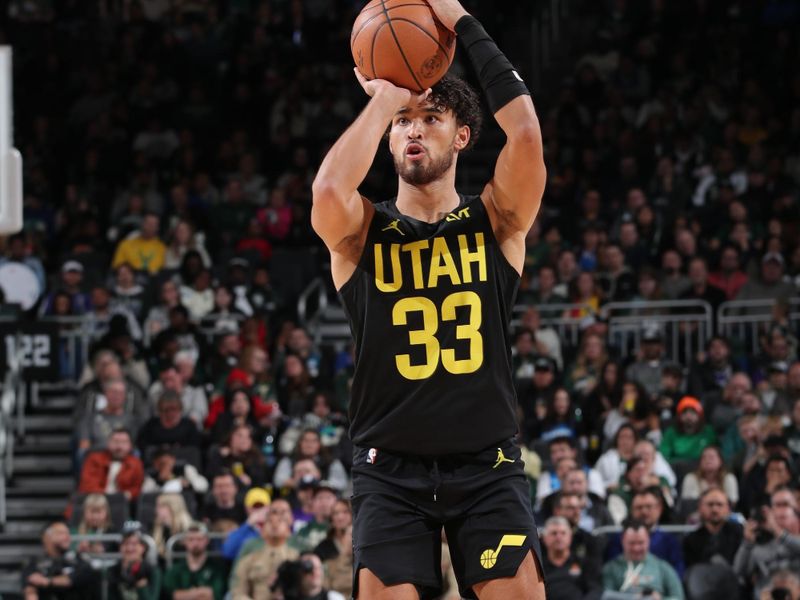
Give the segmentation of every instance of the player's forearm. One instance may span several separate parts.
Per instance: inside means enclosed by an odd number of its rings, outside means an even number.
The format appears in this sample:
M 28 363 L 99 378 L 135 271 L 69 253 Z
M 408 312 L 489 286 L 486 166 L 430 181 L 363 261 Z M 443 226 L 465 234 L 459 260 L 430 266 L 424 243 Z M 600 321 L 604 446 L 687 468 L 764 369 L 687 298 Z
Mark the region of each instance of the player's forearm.
M 313 186 L 315 200 L 321 196 L 333 196 L 348 199 L 355 193 L 367 174 L 374 160 L 379 145 L 389 123 L 399 107 L 391 98 L 378 93 L 370 101 L 362 113 L 337 141 L 327 154 L 318 171 Z

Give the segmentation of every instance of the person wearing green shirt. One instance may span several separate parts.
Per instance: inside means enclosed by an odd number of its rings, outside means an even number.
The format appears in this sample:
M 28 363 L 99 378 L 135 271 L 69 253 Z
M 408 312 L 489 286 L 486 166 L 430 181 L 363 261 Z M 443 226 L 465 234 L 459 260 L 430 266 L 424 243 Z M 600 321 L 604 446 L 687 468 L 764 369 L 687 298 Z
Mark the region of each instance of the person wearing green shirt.
M 716 434 L 710 425 L 705 424 L 703 408 L 699 400 L 690 396 L 685 396 L 679 402 L 677 408 L 677 422 L 669 427 L 664 433 L 659 450 L 666 460 L 671 463 L 682 462 L 698 461 L 704 448 L 717 443 Z
M 602 571 L 603 587 L 614 598 L 614 592 L 619 592 L 628 597 L 643 596 L 658 597 L 662 600 L 685 600 L 683 588 L 675 569 L 668 563 L 649 553 L 650 536 L 647 527 L 642 521 L 628 520 L 623 527 L 622 540 L 623 554 L 605 564 Z
M 227 587 L 227 577 L 225 566 L 209 557 L 207 551 L 209 540 L 207 528 L 201 523 L 193 523 L 187 530 L 183 543 L 186 550 L 186 558 L 176 562 L 167 571 L 163 581 L 163 591 L 170 600 L 223 600 Z

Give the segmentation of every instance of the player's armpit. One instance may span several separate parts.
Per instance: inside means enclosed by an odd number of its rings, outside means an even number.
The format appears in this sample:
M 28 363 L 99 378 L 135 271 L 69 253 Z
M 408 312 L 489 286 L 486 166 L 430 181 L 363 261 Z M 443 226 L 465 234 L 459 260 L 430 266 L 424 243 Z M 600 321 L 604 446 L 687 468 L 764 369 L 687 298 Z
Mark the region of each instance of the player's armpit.
M 540 126 L 530 96 L 524 95 L 514 99 L 494 114 L 495 118 L 507 136 L 507 141 L 498 158 L 493 179 L 488 189 L 492 204 L 498 216 L 509 230 L 526 233 L 530 228 L 539 210 L 546 180 L 546 171 L 543 154 L 543 147 Z

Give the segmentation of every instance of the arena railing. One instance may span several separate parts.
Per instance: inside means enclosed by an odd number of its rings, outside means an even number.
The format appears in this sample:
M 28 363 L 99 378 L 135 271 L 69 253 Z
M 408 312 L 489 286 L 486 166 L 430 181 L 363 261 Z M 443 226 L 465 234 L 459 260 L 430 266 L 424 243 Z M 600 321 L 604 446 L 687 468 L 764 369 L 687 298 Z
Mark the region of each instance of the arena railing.
M 184 558 L 187 552 L 175 549 L 176 544 L 181 543 L 187 534 L 184 532 L 173 535 L 169 538 L 165 545 L 165 555 L 166 567 L 170 568 L 176 558 Z M 228 534 L 220 532 L 208 532 L 208 537 L 211 542 L 218 541 L 224 541 Z M 220 549 L 209 547 L 208 552 L 209 556 L 219 557 L 223 556 Z
M 693 359 L 698 352 L 703 351 L 713 332 L 713 310 L 707 302 L 699 300 L 673 300 L 671 301 L 648 301 L 612 302 L 601 307 L 601 314 L 608 323 L 608 337 L 610 343 L 618 348 L 622 356 L 630 356 L 640 347 L 643 333 L 648 327 L 655 327 L 661 332 L 665 344 L 666 356 L 670 360 L 683 363 Z
M 581 304 L 547 304 L 531 305 L 519 304 L 513 307 L 511 326 L 513 330 L 521 325 L 524 314 L 533 307 L 539 314 L 541 324 L 555 329 L 561 339 L 567 341 L 573 345 L 577 345 L 580 339 L 581 325 L 587 317 L 593 315 L 594 311 L 589 305 Z
M 800 298 L 795 297 L 783 302 L 772 299 L 746 300 L 729 301 L 720 305 L 717 311 L 717 324 L 718 332 L 736 344 L 739 351 L 755 354 L 761 351 L 760 338 L 772 324 L 783 322 L 793 327 L 800 326 Z M 776 314 L 776 310 L 783 314 Z
M 698 525 L 694 524 L 680 524 L 668 525 L 659 525 L 658 529 L 667 533 L 671 533 L 683 536 L 693 532 L 698 529 Z M 607 526 L 597 527 L 591 532 L 594 537 L 605 536 L 621 533 L 624 528 L 620 525 L 609 525 Z

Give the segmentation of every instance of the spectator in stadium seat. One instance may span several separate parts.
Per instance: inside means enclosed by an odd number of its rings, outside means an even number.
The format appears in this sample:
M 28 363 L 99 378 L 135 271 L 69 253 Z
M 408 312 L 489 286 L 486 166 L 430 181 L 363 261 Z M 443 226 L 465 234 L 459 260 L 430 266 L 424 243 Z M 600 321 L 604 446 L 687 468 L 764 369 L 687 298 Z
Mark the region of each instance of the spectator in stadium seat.
M 236 332 L 223 331 L 216 339 L 214 346 L 214 350 L 209 355 L 204 371 L 208 380 L 213 384 L 216 390 L 220 390 L 224 388 L 224 383 L 227 376 L 239 361 L 242 350 L 242 344 Z
M 637 285 L 636 277 L 629 267 L 625 262 L 625 255 L 619 245 L 611 243 L 605 246 L 602 256 L 601 264 L 603 268 L 598 280 L 607 301 L 622 302 L 630 300 L 634 295 Z
M 187 308 L 190 317 L 193 322 L 199 322 L 207 315 L 212 312 L 214 305 L 214 291 L 212 285 L 211 272 L 203 266 L 199 272 L 195 274 L 191 280 L 180 286 L 180 292 L 181 304 Z
M 659 526 L 666 509 L 664 499 L 659 489 L 655 487 L 651 487 L 633 494 L 629 517 L 646 525 L 648 529 L 650 542 L 650 552 L 667 562 L 682 576 L 684 571 L 684 562 L 680 542 L 673 534 L 663 531 Z M 610 539 L 606 551 L 606 559 L 613 558 L 619 554 L 622 548 L 619 535 Z
M 204 266 L 211 267 L 212 263 L 204 244 L 203 235 L 195 232 L 193 224 L 188 220 L 180 218 L 174 225 L 168 239 L 168 245 L 165 252 L 164 268 L 170 270 L 178 270 L 186 253 L 193 250 L 199 253 Z
M 697 469 L 689 473 L 684 477 L 680 494 L 681 500 L 695 500 L 701 497 L 706 490 L 718 487 L 724 491 L 730 503 L 735 506 L 738 502 L 739 496 L 739 488 L 737 478 L 726 469 L 720 448 L 716 446 L 708 446 L 702 451 Z
M 254 486 L 263 486 L 268 480 L 268 475 L 264 458 L 259 448 L 253 444 L 253 431 L 247 423 L 239 425 L 235 425 L 221 445 L 210 452 L 207 467 L 208 473 L 215 473 L 228 470 L 235 476 L 237 485 L 241 491 Z
M 311 507 L 312 519 L 299 529 L 292 537 L 292 546 L 302 551 L 313 550 L 326 538 L 331 522 L 331 518 L 334 507 L 338 499 L 338 493 L 326 481 L 319 481 L 314 487 Z
M 726 295 L 727 300 L 734 300 L 740 290 L 748 280 L 748 275 L 741 269 L 741 253 L 739 249 L 735 244 L 727 243 L 720 252 L 718 270 L 713 272 L 709 276 L 709 283 L 714 286 L 722 290 Z
M 762 589 L 769 585 L 770 578 L 779 571 L 784 569 L 796 573 L 800 573 L 800 519 L 797 500 L 792 492 L 786 489 L 779 489 L 772 494 L 769 507 L 765 507 L 758 519 L 749 518 L 744 527 L 744 541 L 739 547 L 734 560 L 734 571 L 754 587 L 754 598 L 758 599 Z
M 234 476 L 228 470 L 212 475 L 211 496 L 206 498 L 201 512 L 203 521 L 207 524 L 211 531 L 226 533 L 235 530 L 246 518 L 245 510 L 242 502 L 237 496 L 237 488 Z
M 678 299 L 683 294 L 689 290 L 692 284 L 689 278 L 683 274 L 683 260 L 680 254 L 674 249 L 668 249 L 662 254 L 661 263 L 662 277 L 660 281 L 660 286 L 666 298 L 672 300 Z
M 271 598 L 269 586 L 281 563 L 287 560 L 293 560 L 299 557 L 299 553 L 287 544 L 291 531 L 291 526 L 282 515 L 276 512 L 270 512 L 261 530 L 264 546 L 241 558 L 237 563 L 231 576 L 231 582 L 230 591 L 233 598 L 251 598 L 255 600 L 263 600 Z
M 606 488 L 609 493 L 616 489 L 625 470 L 627 462 L 634 457 L 634 447 L 638 437 L 636 430 L 630 423 L 624 423 L 617 430 L 610 448 L 601 455 L 593 467 L 600 474 Z
M 116 249 L 112 263 L 112 267 L 116 269 L 120 264 L 129 263 L 135 270 L 146 271 L 152 275 L 156 274 L 163 268 L 166 251 L 166 246 L 158 237 L 160 225 L 160 218 L 157 213 L 149 212 L 144 215 L 139 233 L 120 242 Z
M 664 600 L 684 600 L 684 593 L 679 576 L 668 562 L 657 557 L 650 552 L 650 538 L 649 529 L 645 524 L 632 519 L 623 526 L 622 538 L 622 554 L 606 563 L 602 569 L 604 590 L 640 595 L 657 593 Z
M 175 365 L 181 360 L 186 360 L 193 364 L 193 358 L 190 353 L 178 352 L 175 356 L 173 363 L 162 366 L 158 380 L 151 385 L 148 391 L 148 401 L 154 413 L 157 409 L 158 400 L 166 390 L 173 392 L 182 400 L 182 416 L 190 419 L 198 428 L 202 428 L 208 412 L 208 402 L 205 392 L 201 387 L 193 385 L 182 377 Z
M 719 305 L 726 301 L 725 293 L 722 290 L 708 283 L 708 269 L 707 262 L 703 257 L 695 256 L 688 262 L 688 276 L 692 286 L 685 292 L 678 297 L 682 300 L 701 300 L 707 302 L 712 308 L 715 315 Z
M 160 286 L 156 304 L 150 307 L 143 325 L 144 337 L 144 342 L 147 347 L 161 332 L 169 327 L 170 323 L 168 315 L 168 311 L 180 303 L 179 290 L 178 286 L 172 278 L 163 280 Z
M 87 330 L 93 339 L 99 339 L 108 332 L 111 321 L 114 317 L 123 319 L 132 338 L 138 342 L 142 339 L 143 333 L 139 322 L 133 313 L 124 305 L 113 300 L 111 293 L 107 288 L 101 285 L 96 285 L 90 290 L 91 306 L 91 311 L 85 314 Z
M 705 403 L 705 395 L 714 392 L 720 392 L 725 388 L 734 374 L 734 370 L 731 360 L 731 352 L 729 340 L 721 336 L 714 336 L 707 342 L 702 358 L 692 363 L 689 376 L 687 389 L 688 393 L 700 399 Z
M 82 493 L 98 493 L 103 494 L 122 493 L 129 499 L 136 499 L 140 493 L 144 478 L 144 470 L 141 460 L 131 453 L 133 449 L 132 436 L 128 430 L 114 430 L 108 438 L 107 449 L 90 452 L 84 459 L 79 482 L 78 491 Z
M 182 461 L 178 461 L 173 450 L 169 446 L 156 451 L 151 460 L 152 467 L 147 470 L 142 490 L 145 493 L 159 492 L 166 493 L 170 492 L 179 493 L 188 490 L 198 494 L 207 493 L 209 485 L 207 479 L 200 473 L 195 465 Z
M 718 487 L 710 487 L 702 493 L 699 500 L 700 527 L 685 536 L 683 540 L 683 550 L 684 558 L 687 569 L 698 563 L 717 563 L 721 558 L 727 565 L 732 566 L 736 552 L 742 540 L 743 530 L 739 523 L 731 519 L 731 505 L 724 491 Z
M 177 561 L 166 572 L 163 583 L 162 592 L 171 600 L 223 600 L 227 586 L 226 575 L 226 567 L 215 558 L 208 555 L 209 536 L 207 528 L 202 523 L 193 522 L 186 531 L 183 543 L 186 550 L 186 557 Z
M 244 498 L 244 506 L 247 518 L 238 528 L 231 531 L 225 539 L 222 549 L 223 556 L 229 560 L 234 561 L 244 544 L 250 539 L 259 537 L 262 527 L 266 520 L 271 502 L 270 494 L 264 488 L 254 487 L 248 491 Z
M 716 444 L 716 435 L 711 427 L 704 422 L 704 411 L 699 401 L 691 396 L 685 396 L 677 405 L 677 422 L 665 430 L 660 447 L 660 451 L 666 460 L 674 465 L 680 462 L 690 462 L 699 460 L 702 450 L 709 445 Z
M 708 392 L 701 398 L 701 402 L 708 417 L 708 421 L 720 438 L 724 435 L 736 421 L 742 411 L 742 403 L 744 395 L 750 393 L 752 389 L 751 379 L 744 372 L 737 372 L 732 374 L 723 389 Z
M 553 327 L 542 323 L 540 311 L 534 306 L 529 306 L 525 311 L 520 318 L 521 327 L 527 329 L 533 333 L 534 337 L 534 344 L 539 354 L 550 358 L 555 361 L 557 370 L 563 370 L 562 346 L 561 339 L 557 331 Z
M 166 543 L 170 537 L 186 531 L 191 524 L 193 519 L 187 508 L 186 503 L 181 493 L 161 493 L 156 499 L 154 524 L 151 535 L 154 539 L 159 556 L 164 557 L 166 550 Z
M 551 430 L 543 440 L 548 444 L 550 464 L 556 468 L 563 459 L 570 459 L 579 467 L 587 473 L 588 485 L 588 491 L 594 494 L 601 499 L 605 498 L 606 491 L 600 476 L 595 470 L 578 462 L 578 451 L 575 440 L 567 428 Z M 539 506 L 546 497 L 562 488 L 562 483 L 554 469 L 543 472 L 537 483 L 537 503 Z
M 563 384 L 571 394 L 577 394 L 581 403 L 584 398 L 590 395 L 598 383 L 601 371 L 608 359 L 604 337 L 587 329 L 581 339 L 579 350 L 575 359 L 565 371 Z
M 70 528 L 70 534 L 86 535 L 114 533 L 112 525 L 110 505 L 106 495 L 98 493 L 91 493 L 86 495 L 83 501 L 81 520 L 76 527 Z M 112 542 L 104 542 L 84 540 L 79 543 L 74 541 L 70 548 L 81 553 L 100 553 L 113 551 L 118 545 Z
M 561 492 L 569 494 L 575 494 L 580 498 L 581 510 L 578 524 L 587 531 L 593 531 L 597 528 L 615 524 L 602 498 L 588 491 L 587 473 L 581 468 L 573 468 L 564 475 Z M 543 505 L 543 514 L 548 517 L 552 515 L 553 508 L 560 492 L 556 492 L 545 498 Z M 570 459 L 562 459 L 562 462 L 575 462 Z
M 563 304 L 567 302 L 566 296 L 558 294 L 554 291 L 557 282 L 555 269 L 548 265 L 544 265 L 539 268 L 537 280 L 538 284 L 535 291 L 530 300 L 530 304 L 538 305 L 557 304 Z
M 783 255 L 777 252 L 767 252 L 762 256 L 759 277 L 750 279 L 739 291 L 736 300 L 759 300 L 764 299 L 787 300 L 797 294 L 797 289 L 794 285 L 783 280 L 785 261 Z M 745 309 L 745 313 L 754 311 Z
M 580 521 L 584 508 L 584 498 L 579 494 L 561 491 L 556 497 L 553 503 L 553 516 L 563 517 L 569 522 L 572 533 L 571 554 L 580 560 L 594 563 L 595 569 L 599 571 L 603 561 L 604 540 L 603 536 L 595 536 L 589 531 L 580 526 Z
M 84 269 L 83 265 L 75 260 L 68 260 L 63 263 L 60 272 L 60 280 L 54 290 L 47 295 L 40 304 L 38 314 L 42 316 L 54 314 L 54 300 L 57 293 L 67 294 L 70 302 L 71 314 L 76 315 L 81 315 L 89 311 L 91 307 L 89 295 L 84 291 L 82 286 Z
M 523 427 L 522 434 L 526 440 L 534 440 L 539 438 L 543 431 L 543 424 L 547 414 L 547 408 L 556 388 L 556 369 L 554 361 L 548 357 L 538 356 L 534 361 L 532 367 L 532 376 L 526 381 L 521 381 L 518 392 L 519 396 L 519 405 L 522 411 Z
M 152 417 L 140 428 L 136 444 L 144 456 L 148 447 L 174 446 L 181 447 L 191 446 L 199 448 L 201 441 L 200 433 L 192 420 L 182 416 L 183 406 L 181 398 L 174 392 L 170 390 L 165 390 L 157 402 L 157 415 Z
M 152 353 L 157 356 L 162 353 L 163 346 L 173 339 L 177 342 L 177 351 L 184 350 L 190 352 L 196 361 L 202 362 L 205 358 L 206 350 L 206 344 L 204 338 L 195 324 L 190 321 L 188 309 L 179 304 L 168 310 L 169 326 L 156 336 L 151 345 Z
M 122 533 L 123 537 L 120 546 L 121 559 L 108 571 L 108 599 L 113 600 L 124 600 L 133 596 L 140 600 L 158 600 L 160 596 L 161 582 L 161 572 L 158 566 L 150 564 L 146 558 L 147 546 L 142 536 L 141 525 L 137 522 L 128 522 Z
M 640 348 L 641 359 L 630 365 L 626 371 L 626 379 L 636 382 L 643 386 L 650 399 L 656 398 L 661 386 L 662 369 L 669 363 L 664 357 L 663 334 L 658 326 L 649 326 L 644 328 L 641 338 L 642 342 Z
M 126 382 L 122 379 L 112 379 L 104 382 L 102 400 L 104 400 L 102 408 L 85 414 L 78 428 L 79 450 L 84 452 L 92 448 L 105 447 L 112 432 L 119 429 L 125 429 L 135 436 L 140 424 L 138 417 L 126 411 Z
M 214 443 L 221 444 L 230 434 L 234 427 L 241 425 L 249 425 L 256 437 L 254 441 L 259 440 L 260 426 L 254 415 L 255 409 L 255 399 L 244 389 L 231 389 L 224 395 L 225 409 L 215 421 L 210 433 Z
M 670 486 L 665 478 L 657 475 L 652 471 L 644 459 L 636 455 L 627 463 L 625 473 L 621 480 L 619 485 L 609 497 L 607 503 L 608 508 L 615 522 L 620 524 L 629 514 L 633 497 L 637 494 L 651 488 L 658 488 L 662 496 L 666 493 L 671 502 Z
M 564 517 L 551 517 L 545 522 L 542 542 L 544 547 L 542 568 L 547 573 L 546 590 L 548 597 L 570 600 L 582 600 L 599 599 L 601 592 L 601 585 L 599 579 L 599 565 L 585 561 L 573 555 L 571 551 L 572 541 L 572 531 L 569 523 Z
M 791 572 L 787 570 L 782 570 L 777 572 L 772 576 L 768 585 L 763 588 L 759 600 L 771 600 L 778 596 L 785 598 L 787 600 L 800 600 L 800 575 Z
M 315 429 L 306 429 L 301 434 L 290 456 L 285 456 L 278 462 L 273 479 L 276 488 L 284 488 L 293 489 L 298 482 L 294 468 L 297 463 L 304 460 L 311 460 L 319 471 L 318 479 L 325 479 L 331 487 L 339 492 L 344 491 L 350 482 L 346 471 L 340 460 L 333 455 L 331 449 L 323 446 L 320 433 Z
M 743 478 L 741 487 L 742 491 L 739 507 L 742 513 L 749 516 L 758 512 L 760 508 L 768 504 L 771 496 L 776 491 L 785 486 L 792 485 L 793 475 L 792 466 L 788 459 L 788 449 L 785 444 L 785 440 L 778 436 L 771 436 L 764 440 L 762 454 L 767 455 L 763 462 L 758 461 Z
M 124 262 L 116 266 L 112 294 L 113 302 L 119 306 L 123 306 L 133 314 L 136 319 L 141 322 L 144 316 L 145 298 L 145 289 L 136 280 L 136 275 L 131 265 Z
M 31 559 L 22 570 L 20 581 L 25 600 L 36 600 L 48 598 L 62 598 L 66 600 L 77 600 L 92 595 L 95 576 L 91 568 L 80 556 L 70 550 L 71 540 L 69 530 L 64 522 L 55 522 L 48 525 L 41 536 L 45 556 Z

